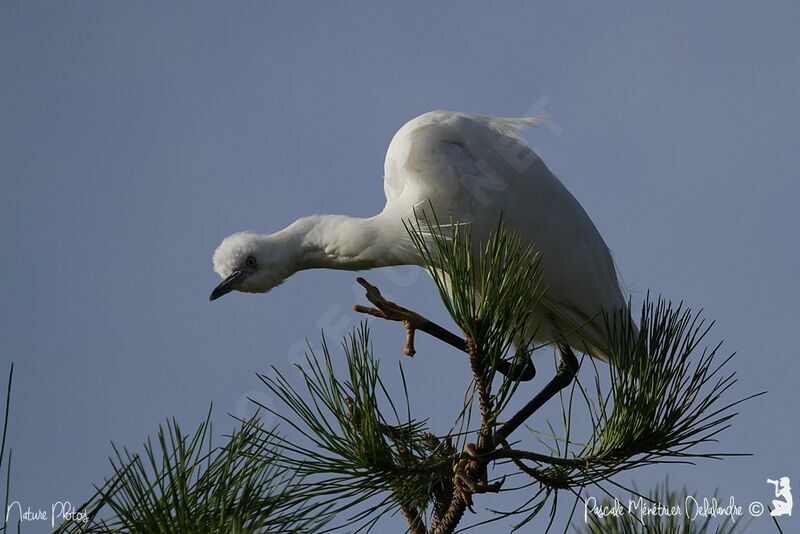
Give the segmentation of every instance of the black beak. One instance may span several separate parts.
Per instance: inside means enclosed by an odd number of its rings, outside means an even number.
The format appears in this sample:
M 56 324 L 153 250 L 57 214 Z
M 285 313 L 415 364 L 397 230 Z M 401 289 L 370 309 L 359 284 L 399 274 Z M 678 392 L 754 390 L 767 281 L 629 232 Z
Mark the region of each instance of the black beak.
M 213 301 L 236 289 L 247 274 L 242 271 L 235 271 L 222 281 L 212 292 L 209 298 L 210 301 Z

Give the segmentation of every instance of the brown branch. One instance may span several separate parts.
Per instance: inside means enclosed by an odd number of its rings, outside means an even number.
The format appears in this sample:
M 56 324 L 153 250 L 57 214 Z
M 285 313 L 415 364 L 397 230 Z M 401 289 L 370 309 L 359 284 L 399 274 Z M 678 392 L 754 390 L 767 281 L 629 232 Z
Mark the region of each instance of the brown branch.
M 433 489 L 433 506 L 431 522 L 429 529 L 431 533 L 439 530 L 446 516 L 453 499 L 455 492 L 455 487 L 452 478 L 442 477 Z M 452 443 L 452 439 L 449 435 L 442 441 L 438 439 L 435 435 L 429 433 L 427 435 L 432 452 L 431 458 L 435 457 L 451 470 L 454 462 L 453 458 L 458 454 Z M 438 469 L 438 466 L 434 466 L 433 469 Z
M 479 403 L 480 425 L 478 432 L 477 444 L 467 444 L 462 453 L 462 458 L 456 462 L 455 493 L 458 498 L 453 500 L 448 516 L 461 518 L 466 507 L 472 511 L 472 497 L 473 493 L 498 492 L 504 481 L 489 485 L 488 480 L 487 461 L 481 455 L 495 448 L 493 437 L 493 431 L 495 419 L 494 407 L 491 398 L 491 382 L 485 373 L 488 365 L 484 354 L 469 336 L 467 342 L 467 348 Z
M 556 457 L 530 451 L 506 448 L 501 448 L 474 455 L 487 463 L 499 460 L 526 460 L 544 464 L 580 469 L 588 468 L 592 463 L 619 457 L 630 456 L 619 452 L 623 449 L 613 449 L 613 454 L 605 453 L 601 455 L 594 455 L 569 458 Z M 427 467 L 434 470 L 451 465 L 455 462 L 474 457 L 464 452 L 454 452 L 450 455 L 428 463 Z
M 486 366 L 484 355 L 469 337 L 467 343 L 468 352 L 470 357 L 470 363 L 475 382 L 475 386 L 478 393 L 479 407 L 481 419 L 478 442 L 478 449 L 479 453 L 491 446 L 491 435 L 494 418 L 493 407 L 491 399 L 491 385 L 486 378 L 485 374 Z
M 460 521 L 468 505 L 458 493 L 455 493 L 445 514 L 441 521 L 436 528 L 431 530 L 431 534 L 449 534 L 453 532 Z
M 431 533 L 440 531 L 452 501 L 454 494 L 454 487 L 451 481 L 450 483 L 434 490 L 434 498 L 432 519 L 430 529 Z
M 454 491 L 450 504 L 440 521 L 431 525 L 431 534 L 449 534 L 454 532 L 469 505 L 469 504 L 459 492 Z M 492 484 L 485 490 L 488 492 L 499 492 L 502 482 Z
M 427 534 L 427 530 L 418 509 L 414 505 L 404 504 L 401 507 L 401 511 L 409 526 L 409 532 L 412 534 Z
M 527 460 L 554 465 L 577 468 L 586 467 L 589 463 L 598 459 L 596 456 L 591 456 L 571 458 L 563 458 L 551 456 L 534 452 L 514 449 L 503 448 L 487 452 L 481 455 L 486 461 L 491 461 L 503 459 L 520 460 Z
M 561 489 L 566 489 L 569 487 L 562 483 L 553 479 L 553 477 L 548 476 L 539 469 L 525 465 L 522 460 L 516 459 L 511 460 L 520 471 L 526 474 L 541 484 L 552 488 Z

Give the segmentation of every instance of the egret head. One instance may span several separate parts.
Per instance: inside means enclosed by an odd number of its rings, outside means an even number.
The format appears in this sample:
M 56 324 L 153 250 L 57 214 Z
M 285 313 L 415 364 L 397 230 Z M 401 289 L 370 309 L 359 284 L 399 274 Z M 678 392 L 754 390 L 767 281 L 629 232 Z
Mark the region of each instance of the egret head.
M 264 293 L 280 284 L 289 274 L 287 267 L 287 259 L 281 247 L 270 246 L 270 237 L 247 232 L 241 232 L 225 238 L 216 250 L 213 256 L 213 264 L 215 272 L 224 280 L 211 292 L 210 299 L 212 301 L 232 291 L 252 293 Z

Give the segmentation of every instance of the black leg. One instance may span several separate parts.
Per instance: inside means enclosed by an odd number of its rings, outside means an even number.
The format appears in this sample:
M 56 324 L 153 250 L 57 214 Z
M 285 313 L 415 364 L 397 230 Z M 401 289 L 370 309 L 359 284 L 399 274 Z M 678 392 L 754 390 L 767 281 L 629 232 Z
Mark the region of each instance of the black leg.
M 517 382 L 530 381 L 535 377 L 536 371 L 530 352 L 525 351 L 521 354 L 517 354 L 513 361 L 500 360 L 496 367 L 497 371 L 511 380 Z M 519 348 L 519 352 L 525 349 Z
M 521 425 L 534 413 L 549 400 L 569 385 L 577 374 L 579 363 L 572 349 L 565 343 L 559 345 L 560 364 L 554 378 L 529 402 L 497 430 L 493 438 L 495 447 L 507 440 L 508 436 Z

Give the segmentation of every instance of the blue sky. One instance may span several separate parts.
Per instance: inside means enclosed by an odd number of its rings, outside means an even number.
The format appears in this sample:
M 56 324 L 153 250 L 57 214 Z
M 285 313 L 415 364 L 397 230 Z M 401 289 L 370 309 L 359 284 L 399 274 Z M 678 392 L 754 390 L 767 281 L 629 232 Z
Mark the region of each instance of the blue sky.
M 303 272 L 266 296 L 232 295 L 212 304 L 206 298 L 218 279 L 211 269 L 211 253 L 222 238 L 237 230 L 276 231 L 300 216 L 315 213 L 375 214 L 383 207 L 382 160 L 392 133 L 413 116 L 438 108 L 497 115 L 551 114 L 557 122 L 525 136 L 586 209 L 608 242 L 635 303 L 650 291 L 701 309 L 718 323 L 710 335 L 736 353 L 740 394 L 767 389 L 771 393 L 743 407 L 734 427 L 722 436 L 721 450 L 754 452 L 754 457 L 670 469 L 671 481 L 709 495 L 716 489 L 743 502 L 770 497 L 766 477 L 800 477 L 796 452 L 799 361 L 794 335 L 800 316 L 797 243 L 800 153 L 799 9 L 791 2 L 619 3 L 460 3 L 385 3 L 345 2 L 132 3 L 8 1 L 0 5 L 0 278 L 5 282 L 0 308 L 0 371 L 17 364 L 9 443 L 14 449 L 12 498 L 36 509 L 59 500 L 82 501 L 108 471 L 109 441 L 135 448 L 172 414 L 188 428 L 200 421 L 213 401 L 216 429 L 231 424 L 226 414 L 247 413 L 247 395 L 272 403 L 254 375 L 272 365 L 288 370 L 306 336 L 316 341 L 322 328 L 333 340 L 359 320 L 349 310 L 361 297 L 351 272 Z M 463 392 L 469 369 L 453 366 L 458 356 L 426 339 L 419 339 L 418 357 L 404 363 L 416 407 L 443 428 Z M 417 269 L 401 268 L 370 273 L 367 278 L 408 306 L 447 323 L 431 281 Z M 374 324 L 374 335 L 387 370 L 394 371 L 401 334 L 393 324 Z M 632 474 L 642 488 L 662 479 L 663 469 Z

